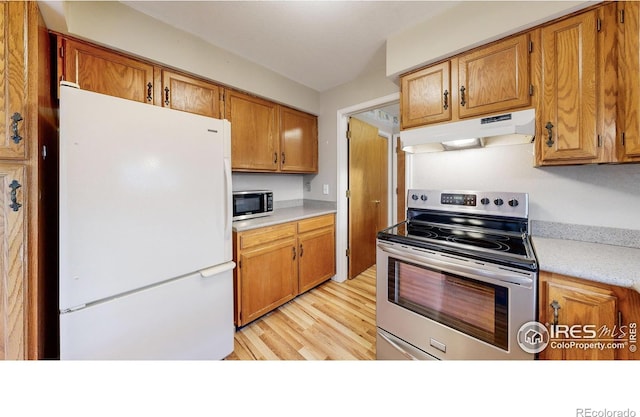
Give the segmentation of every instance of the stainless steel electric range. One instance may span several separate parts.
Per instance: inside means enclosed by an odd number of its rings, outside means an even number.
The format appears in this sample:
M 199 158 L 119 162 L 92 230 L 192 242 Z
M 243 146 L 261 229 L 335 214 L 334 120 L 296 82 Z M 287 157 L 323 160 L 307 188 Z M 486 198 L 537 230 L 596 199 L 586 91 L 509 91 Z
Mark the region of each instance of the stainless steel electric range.
M 528 194 L 507 192 L 409 190 L 407 197 L 407 220 L 377 234 L 377 359 L 533 359 L 534 355 L 523 350 L 518 344 L 518 332 L 521 326 L 536 319 L 538 265 L 528 230 Z

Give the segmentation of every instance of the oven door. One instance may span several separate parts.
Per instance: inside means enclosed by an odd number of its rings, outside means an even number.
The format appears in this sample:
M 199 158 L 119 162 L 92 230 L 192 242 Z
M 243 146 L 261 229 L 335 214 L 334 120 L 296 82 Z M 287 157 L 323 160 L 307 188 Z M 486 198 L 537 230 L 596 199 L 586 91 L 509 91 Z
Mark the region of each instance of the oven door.
M 391 242 L 378 241 L 377 259 L 377 326 L 385 331 L 432 356 L 441 359 L 532 359 L 533 355 L 522 350 L 517 343 L 517 333 L 522 324 L 536 319 L 536 273 L 529 272 Z

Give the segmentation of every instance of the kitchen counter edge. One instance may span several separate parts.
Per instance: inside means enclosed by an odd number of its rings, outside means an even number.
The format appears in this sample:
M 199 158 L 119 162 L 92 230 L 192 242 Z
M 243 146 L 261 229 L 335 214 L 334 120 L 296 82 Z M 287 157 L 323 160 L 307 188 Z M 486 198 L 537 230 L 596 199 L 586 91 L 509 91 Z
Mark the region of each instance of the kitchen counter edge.
M 635 289 L 640 292 L 640 263 L 640 249 L 637 248 L 555 238 L 532 236 L 532 240 L 539 264 L 539 270 L 581 278 L 586 280 Z
M 336 203 L 317 201 L 305 201 L 303 205 L 280 208 L 276 207 L 272 215 L 246 220 L 233 222 L 232 227 L 234 232 L 240 232 L 265 227 L 301 220 L 308 218 L 320 216 L 327 214 L 334 214 L 337 212 Z

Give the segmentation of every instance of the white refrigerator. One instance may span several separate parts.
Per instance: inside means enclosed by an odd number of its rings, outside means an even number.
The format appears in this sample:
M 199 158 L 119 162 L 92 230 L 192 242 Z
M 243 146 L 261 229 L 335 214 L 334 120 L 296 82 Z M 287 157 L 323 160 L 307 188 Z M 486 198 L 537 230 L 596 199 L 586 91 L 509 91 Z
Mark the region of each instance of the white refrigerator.
M 60 224 L 59 304 L 60 314 L 60 359 L 96 359 L 137 360 L 222 359 L 234 350 L 233 304 L 231 223 L 232 219 L 230 122 L 81 90 L 63 84 L 60 89 L 60 168 L 59 172 Z

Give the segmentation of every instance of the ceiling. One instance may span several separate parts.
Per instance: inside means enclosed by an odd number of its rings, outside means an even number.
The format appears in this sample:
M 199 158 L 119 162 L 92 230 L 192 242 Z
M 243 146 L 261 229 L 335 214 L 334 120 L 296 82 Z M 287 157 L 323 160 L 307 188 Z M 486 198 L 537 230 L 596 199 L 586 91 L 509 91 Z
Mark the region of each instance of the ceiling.
M 424 21 L 455 5 L 458 1 L 122 1 L 122 3 L 159 20 L 197 36 L 212 44 L 225 49 L 319 92 L 325 91 L 353 80 L 385 56 L 385 44 L 388 37 L 396 32 Z

